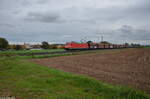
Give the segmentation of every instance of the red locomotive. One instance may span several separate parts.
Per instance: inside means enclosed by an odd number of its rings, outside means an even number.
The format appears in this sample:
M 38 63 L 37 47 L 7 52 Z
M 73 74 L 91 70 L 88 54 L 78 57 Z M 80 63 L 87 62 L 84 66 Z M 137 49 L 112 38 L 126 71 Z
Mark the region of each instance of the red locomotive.
M 94 43 L 90 41 L 91 42 L 84 43 L 70 42 L 66 43 L 65 48 L 67 50 L 86 50 L 101 49 L 108 49 L 123 48 L 127 48 L 128 46 L 124 44 L 123 45 L 115 44 L 105 43 L 107 42 Z

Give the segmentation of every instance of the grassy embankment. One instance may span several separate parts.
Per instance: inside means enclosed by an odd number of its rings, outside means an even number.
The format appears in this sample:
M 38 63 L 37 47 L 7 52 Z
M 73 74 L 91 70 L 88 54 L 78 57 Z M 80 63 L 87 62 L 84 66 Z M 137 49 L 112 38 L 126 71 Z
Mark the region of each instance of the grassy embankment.
M 140 91 L 134 89 L 126 88 L 128 87 L 117 86 L 113 86 L 84 76 L 71 74 L 72 73 L 68 73 L 46 67 L 31 63 L 26 60 L 11 58 L 0 58 L 0 96 L 13 96 L 17 98 L 18 99 L 150 99 L 150 96 Z
M 45 57 L 52 56 L 50 54 L 46 55 L 34 55 L 37 53 L 41 53 L 52 52 L 61 52 L 66 50 L 62 49 L 50 49 L 46 50 L 42 49 L 44 50 L 24 50 L 14 51 L 16 50 L 12 51 L 0 51 L 0 57 L 12 57 L 25 58 L 43 58 L 45 56 Z M 28 54 L 24 56 L 17 55 L 20 54 Z
M 36 55 L 36 53 L 49 52 L 62 52 L 66 50 L 63 49 L 51 49 L 47 50 L 27 50 L 13 51 L 1 51 L 0 53 L 0 57 L 13 57 L 21 59 L 19 58 L 23 59 L 36 58 L 43 58 L 54 57 L 63 56 L 74 55 L 85 54 L 90 53 L 94 53 L 98 52 L 99 53 L 108 52 L 112 52 L 112 50 L 115 51 L 120 51 L 120 49 L 114 49 L 100 50 L 90 50 L 78 52 L 63 53 L 61 54 L 50 54 L 40 55 Z M 31 54 L 29 55 L 21 56 L 17 54 Z M 123 48 L 122 50 L 124 50 Z
M 13 54 L 25 54 L 36 53 L 49 52 L 55 52 L 66 51 L 63 49 L 46 49 L 48 50 L 43 49 L 41 50 L 17 50 L 19 51 L 15 50 L 11 51 L 12 50 L 8 51 L 1 51 L 0 54 L 10 54 L 8 53 Z

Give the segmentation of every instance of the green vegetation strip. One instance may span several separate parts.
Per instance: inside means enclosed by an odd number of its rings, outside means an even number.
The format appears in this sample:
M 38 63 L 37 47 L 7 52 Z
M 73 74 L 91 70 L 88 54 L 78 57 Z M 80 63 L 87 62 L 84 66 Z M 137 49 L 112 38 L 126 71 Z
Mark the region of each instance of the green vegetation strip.
M 146 46 L 143 48 L 150 48 L 150 46 Z
M 0 57 L 12 57 L 17 58 L 21 59 L 19 58 L 23 59 L 36 58 L 46 58 L 53 57 L 64 56 L 75 55 L 84 54 L 95 53 L 99 52 L 97 53 L 104 52 L 112 52 L 112 50 L 115 51 L 119 51 L 124 50 L 126 49 L 109 49 L 105 50 L 107 49 L 103 50 L 93 50 L 79 51 L 75 52 L 77 51 L 73 52 L 62 53 L 54 54 L 46 54 L 42 55 L 44 54 L 39 55 L 35 55 L 35 53 L 48 52 L 62 52 L 66 50 L 62 49 L 52 49 L 50 50 L 35 50 L 31 51 L 33 50 L 27 51 L 17 51 L 19 52 L 15 51 L 12 51 L 0 52 Z M 18 54 L 23 54 L 23 53 L 27 54 L 34 53 L 33 55 L 29 55 L 25 56 L 27 55 L 23 56 L 17 55 Z
M 72 74 L 42 66 L 29 62 L 26 60 L 17 59 L 13 58 L 0 58 L 0 97 L 7 96 L 12 96 L 17 98 L 18 99 L 150 99 L 149 95 L 137 90 L 121 86 L 114 86 L 104 83 L 101 82 L 85 76 L 77 75 Z
M 48 50 L 43 49 L 41 50 L 17 50 L 19 51 L 15 50 L 11 51 L 12 50 L 8 51 L 1 51 L 0 54 L 27 54 L 36 53 L 49 52 L 57 52 L 66 51 L 63 49 L 46 49 Z

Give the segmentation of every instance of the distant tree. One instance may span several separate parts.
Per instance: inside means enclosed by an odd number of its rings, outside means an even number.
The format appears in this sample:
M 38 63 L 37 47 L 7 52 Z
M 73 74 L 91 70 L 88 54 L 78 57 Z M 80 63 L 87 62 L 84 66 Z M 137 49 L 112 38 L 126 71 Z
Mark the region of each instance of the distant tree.
M 102 41 L 101 44 L 112 44 L 107 41 Z
M 90 45 L 94 42 L 90 41 L 87 41 L 88 46 L 90 49 Z
M 142 47 L 140 46 L 142 45 L 138 44 L 131 43 L 131 46 L 134 47 Z
M 8 45 L 9 45 L 8 41 L 4 38 L 0 38 L 0 49 L 7 49 Z
M 87 41 L 88 44 L 93 43 L 92 41 Z
M 49 43 L 45 41 L 43 41 L 41 47 L 44 49 L 49 49 Z
M 129 43 L 125 43 L 125 45 L 129 46 Z

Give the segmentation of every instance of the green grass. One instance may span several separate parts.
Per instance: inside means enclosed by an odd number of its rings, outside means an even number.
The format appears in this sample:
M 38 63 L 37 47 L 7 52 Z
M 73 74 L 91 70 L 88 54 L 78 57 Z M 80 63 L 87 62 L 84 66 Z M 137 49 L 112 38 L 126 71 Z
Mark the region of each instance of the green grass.
M 150 48 L 150 46 L 144 46 L 144 48 Z
M 149 95 L 137 90 L 121 86 L 115 86 L 98 81 L 91 78 L 85 77 L 87 76 L 76 75 L 53 69 L 35 64 L 32 63 L 25 60 L 13 58 L 0 58 L 0 96 L 13 96 L 17 98 L 18 99 L 150 99 Z
M 6 54 L 11 53 L 12 54 L 16 54 L 29 53 L 34 53 L 47 52 L 57 52 L 64 51 L 64 49 L 46 49 L 48 50 L 43 49 L 41 50 L 20 50 L 16 51 L 18 50 L 8 51 L 1 51 L 0 54 Z
M 49 55 L 34 55 L 34 54 L 38 53 L 47 52 L 61 52 L 66 50 L 62 49 L 50 49 L 44 50 L 45 49 L 41 50 L 23 50 L 15 51 L 17 50 L 11 51 L 0 51 L 0 57 L 13 57 L 26 58 L 33 58 L 33 56 L 31 55 L 21 56 L 17 54 L 33 54 L 33 55 L 37 57 L 41 57 L 46 56 L 46 57 L 50 55 L 51 57 L 50 53 Z

